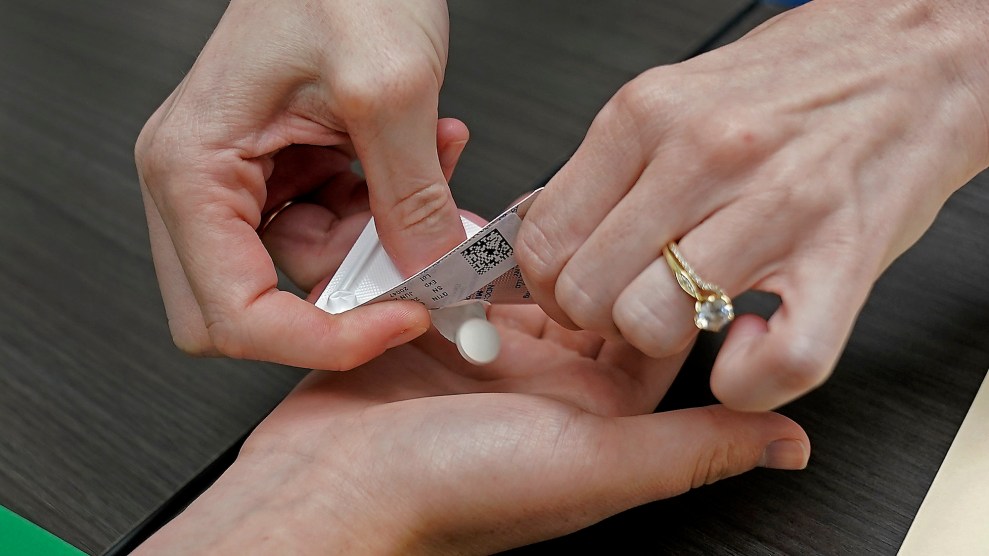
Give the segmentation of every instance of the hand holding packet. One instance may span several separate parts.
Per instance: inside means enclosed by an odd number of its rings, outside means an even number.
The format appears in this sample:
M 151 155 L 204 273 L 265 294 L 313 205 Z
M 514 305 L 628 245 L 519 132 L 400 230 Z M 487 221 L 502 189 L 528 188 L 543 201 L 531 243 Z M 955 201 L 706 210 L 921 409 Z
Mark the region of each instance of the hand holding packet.
M 536 190 L 482 227 L 461 216 L 468 239 L 411 277 L 404 279 L 380 244 L 373 219 L 367 225 L 353 247 L 316 302 L 316 306 L 332 314 L 340 313 L 361 305 L 392 300 L 409 300 L 418 302 L 429 308 L 433 323 L 444 337 L 456 343 L 464 358 L 476 364 L 485 364 L 495 359 L 500 343 L 496 329 L 486 321 L 485 307 L 491 303 L 532 303 L 531 295 L 523 280 L 514 257 L 514 244 L 522 219 L 541 190 Z

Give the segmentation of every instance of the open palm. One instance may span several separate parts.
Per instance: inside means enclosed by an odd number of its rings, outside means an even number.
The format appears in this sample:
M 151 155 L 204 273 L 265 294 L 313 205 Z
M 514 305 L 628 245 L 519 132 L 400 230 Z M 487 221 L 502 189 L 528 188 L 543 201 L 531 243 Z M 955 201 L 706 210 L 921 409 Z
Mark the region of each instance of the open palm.
M 564 330 L 535 307 L 495 306 L 489 315 L 504 338 L 501 356 L 489 366 L 477 367 L 464 362 L 453 345 L 433 331 L 412 343 L 391 350 L 362 367 L 345 373 L 313 372 L 251 436 L 240 457 L 264 459 L 272 454 L 293 454 L 329 495 L 350 500 L 348 522 L 366 522 L 375 535 L 362 539 L 376 550 L 384 547 L 486 553 L 564 534 L 636 505 L 668 497 L 760 465 L 800 469 L 806 462 L 807 438 L 798 425 L 776 413 L 744 414 L 716 407 L 652 414 L 686 355 L 651 360 L 624 343 L 606 342 L 589 333 Z M 775 440 L 777 449 L 765 450 Z

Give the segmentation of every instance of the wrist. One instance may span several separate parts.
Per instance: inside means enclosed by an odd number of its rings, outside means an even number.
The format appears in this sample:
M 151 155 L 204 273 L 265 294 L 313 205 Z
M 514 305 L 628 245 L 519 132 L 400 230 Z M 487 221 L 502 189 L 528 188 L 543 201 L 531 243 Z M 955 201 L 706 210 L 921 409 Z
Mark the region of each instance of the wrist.
M 847 67 L 835 68 L 846 73 L 855 72 L 882 86 L 888 107 L 921 126 L 911 130 L 902 129 L 906 142 L 935 145 L 939 152 L 927 153 L 942 166 L 943 198 L 947 197 L 989 164 L 989 65 L 984 54 L 989 50 L 989 16 L 982 0 L 878 0 L 871 2 L 852 0 L 817 0 L 794 11 L 818 12 L 821 21 L 837 23 L 832 29 L 826 48 L 851 52 L 853 56 L 844 60 Z M 818 21 L 811 17 L 805 23 Z
M 950 135 L 944 139 L 961 143 L 956 150 L 970 152 L 968 174 L 958 187 L 989 165 L 989 64 L 984 53 L 989 52 L 989 17 L 984 0 L 914 0 L 887 2 L 894 30 L 902 33 L 908 43 L 912 43 L 921 63 L 926 60 L 940 68 L 941 75 L 945 78 L 944 100 L 946 105 L 941 108 Z M 924 87 L 927 83 L 917 82 L 911 86 Z M 924 110 L 921 105 L 914 110 Z
M 953 45 L 951 63 L 956 77 L 971 97 L 974 105 L 975 123 L 981 128 L 982 154 L 978 170 L 985 169 L 989 164 L 989 59 L 986 55 L 989 50 L 989 13 L 983 0 L 956 0 L 948 2 L 941 0 L 925 0 L 927 5 L 942 23 L 946 42 Z
M 407 537 L 395 533 L 402 530 L 391 525 L 387 508 L 371 507 L 365 496 L 335 472 L 318 462 L 305 462 L 299 456 L 282 454 L 252 455 L 247 458 L 241 457 L 208 489 L 187 508 L 140 547 L 135 554 L 241 554 L 248 552 L 303 554 L 345 553 L 350 554 L 378 554 L 401 553 Z

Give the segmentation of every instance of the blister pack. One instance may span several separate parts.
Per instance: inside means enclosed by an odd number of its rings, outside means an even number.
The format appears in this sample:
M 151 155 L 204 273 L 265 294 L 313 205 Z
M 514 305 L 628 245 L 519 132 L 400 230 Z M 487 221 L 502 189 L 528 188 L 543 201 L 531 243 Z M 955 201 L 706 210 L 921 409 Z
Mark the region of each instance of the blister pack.
M 404 279 L 380 244 L 373 219 L 367 225 L 353 247 L 316 302 L 316 306 L 330 313 L 336 314 L 366 304 L 392 300 L 409 300 L 418 302 L 429 308 L 433 323 L 444 337 L 456 343 L 462 355 L 475 364 L 486 364 L 497 356 L 499 340 L 496 329 L 486 321 L 484 308 L 491 303 L 532 303 L 531 297 L 515 261 L 514 245 L 521 222 L 540 190 L 536 190 L 482 227 L 465 218 L 461 218 L 467 237 L 465 241 L 411 277 Z

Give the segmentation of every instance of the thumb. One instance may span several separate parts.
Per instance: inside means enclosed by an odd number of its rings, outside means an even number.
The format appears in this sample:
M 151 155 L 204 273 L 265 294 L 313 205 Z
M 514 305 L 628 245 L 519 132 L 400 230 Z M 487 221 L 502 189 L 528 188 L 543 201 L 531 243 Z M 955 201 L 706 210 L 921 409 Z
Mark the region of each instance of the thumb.
M 731 411 L 721 405 L 629 417 L 607 418 L 586 414 L 569 422 L 569 426 L 555 438 L 547 468 L 536 465 L 515 465 L 513 473 L 527 487 L 521 493 L 508 487 L 504 480 L 487 483 L 499 490 L 486 494 L 486 508 L 493 509 L 486 517 L 494 519 L 501 495 L 509 494 L 510 528 L 487 528 L 501 533 L 490 548 L 502 549 L 571 532 L 633 507 L 681 494 L 687 490 L 747 471 L 757 466 L 782 469 L 802 469 L 806 465 L 809 453 L 809 440 L 800 426 L 784 416 L 774 413 L 746 413 Z M 525 480 L 533 473 L 539 473 L 538 480 Z
M 440 163 L 437 147 L 437 127 L 436 98 L 427 97 L 413 106 L 405 106 L 398 114 L 392 113 L 387 120 L 376 119 L 370 126 L 362 125 L 350 132 L 367 180 L 371 210 L 382 245 L 403 274 L 411 276 L 467 238 Z
M 599 451 L 593 466 L 594 474 L 588 484 L 597 484 L 597 495 L 611 492 L 613 510 L 618 511 L 641 504 L 677 495 L 694 488 L 742 473 L 758 466 L 778 469 L 795 470 L 805 468 L 810 452 L 810 443 L 803 429 L 790 419 L 775 413 L 748 413 L 732 411 L 722 406 L 709 406 L 612 420 L 602 435 L 607 447 Z

